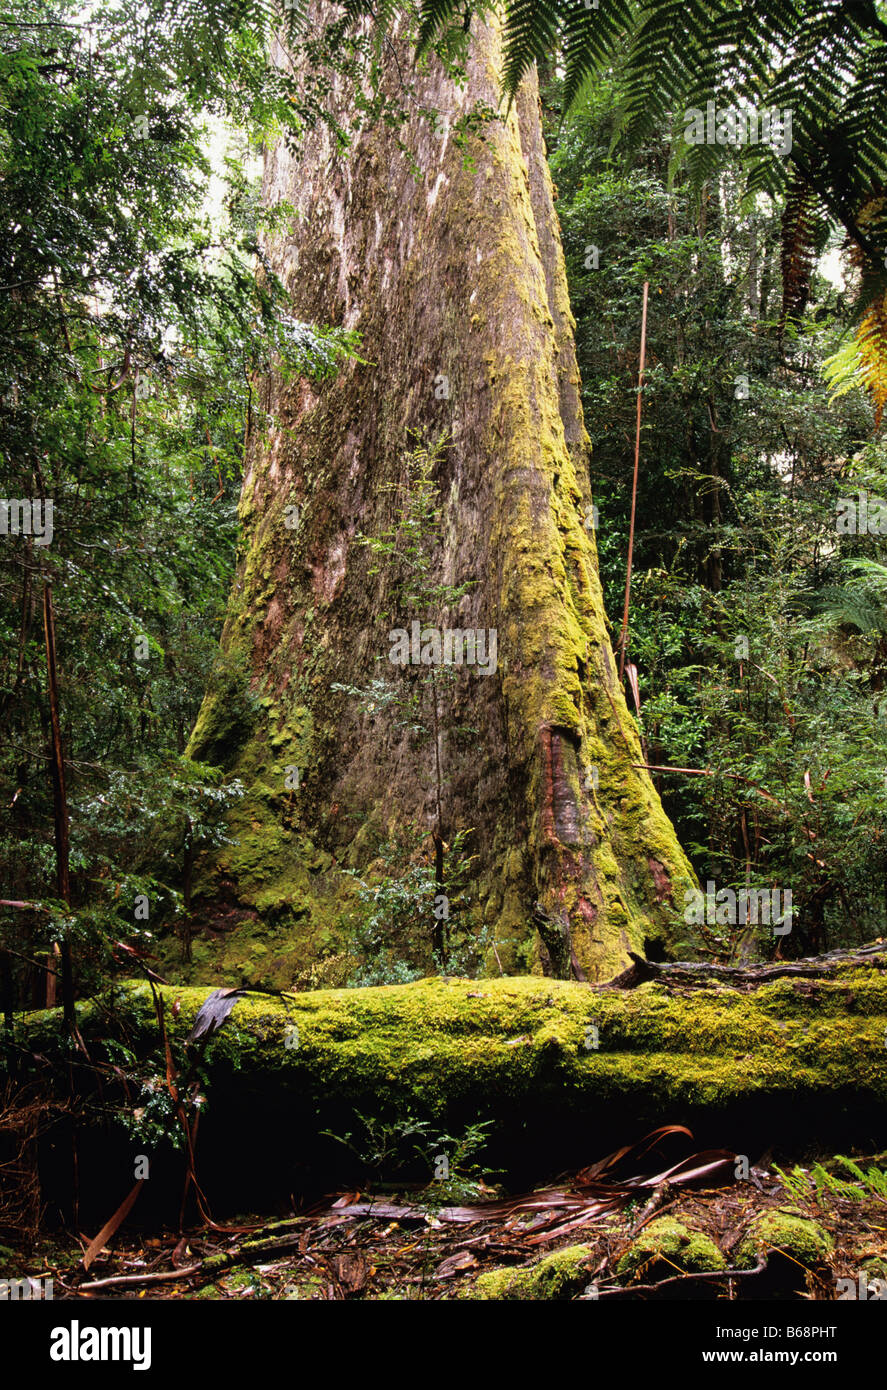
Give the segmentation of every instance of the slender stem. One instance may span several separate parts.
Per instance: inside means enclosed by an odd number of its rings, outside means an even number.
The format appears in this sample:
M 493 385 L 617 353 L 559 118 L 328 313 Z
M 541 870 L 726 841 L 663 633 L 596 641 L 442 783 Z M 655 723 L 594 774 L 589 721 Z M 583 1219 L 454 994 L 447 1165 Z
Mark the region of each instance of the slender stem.
M 433 730 L 435 749 L 435 780 L 436 828 L 433 837 L 435 848 L 435 882 L 438 889 L 442 891 L 444 882 L 443 863 L 442 784 L 442 777 L 440 753 L 440 736 L 436 674 L 432 665 L 431 675 L 433 722 Z M 446 927 L 443 919 L 434 918 L 432 933 L 433 948 L 440 956 L 442 961 L 446 948 Z
M 627 568 L 622 626 L 619 641 L 619 677 L 623 679 L 628 624 L 634 541 L 642 411 L 642 392 L 644 376 L 647 314 L 649 282 L 644 281 L 637 398 L 636 432 Z
M 59 897 L 70 905 L 69 840 L 64 762 L 61 736 L 56 661 L 55 627 L 51 585 L 46 582 L 43 593 L 43 611 L 47 664 L 47 682 L 51 727 L 51 764 L 54 810 L 57 881 Z M 70 947 L 65 940 L 60 947 L 54 946 L 53 955 L 60 958 L 61 970 L 62 1000 L 66 1025 L 73 1030 L 75 1023 Z M 55 1005 L 56 989 L 56 973 L 47 971 L 47 1008 Z

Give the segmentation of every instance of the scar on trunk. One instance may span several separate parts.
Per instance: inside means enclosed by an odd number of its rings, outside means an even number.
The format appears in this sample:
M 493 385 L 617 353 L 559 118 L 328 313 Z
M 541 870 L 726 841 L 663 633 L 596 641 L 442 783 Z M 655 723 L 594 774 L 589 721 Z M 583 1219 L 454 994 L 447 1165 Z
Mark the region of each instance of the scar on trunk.
M 579 841 L 580 816 L 576 798 L 568 780 L 564 766 L 563 743 L 565 739 L 573 746 L 577 742 L 572 731 L 545 725 L 540 732 L 543 774 L 543 792 L 542 819 L 543 833 L 547 842 L 558 847 L 576 845 Z
M 652 875 L 656 894 L 657 902 L 672 898 L 672 882 L 670 877 L 662 863 L 652 857 L 648 857 L 648 866 Z
M 553 862 L 553 885 L 555 898 L 560 908 L 555 919 L 537 902 L 533 915 L 539 934 L 555 975 L 585 981 L 587 977 L 578 959 L 572 941 L 569 914 L 563 906 L 565 895 L 565 857 L 578 838 L 579 809 L 565 772 L 563 754 L 563 740 L 575 744 L 575 737 L 570 730 L 544 726 L 540 731 L 542 766 L 542 803 L 541 812 L 543 843 Z M 595 918 L 595 908 L 582 896 L 579 901 L 585 917 Z

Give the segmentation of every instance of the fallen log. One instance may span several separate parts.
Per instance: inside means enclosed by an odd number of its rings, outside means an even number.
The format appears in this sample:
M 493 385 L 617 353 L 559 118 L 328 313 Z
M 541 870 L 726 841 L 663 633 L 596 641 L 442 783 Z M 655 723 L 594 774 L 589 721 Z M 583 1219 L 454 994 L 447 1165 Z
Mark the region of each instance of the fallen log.
M 887 977 L 884 948 L 814 963 L 742 968 L 725 976 L 714 966 L 641 964 L 655 976 L 625 989 L 615 981 L 606 989 L 538 977 L 483 980 L 432 978 L 400 986 L 310 992 L 277 997 L 245 992 L 219 1030 L 189 1046 L 186 1042 L 207 990 L 155 985 L 164 1002 L 169 1039 L 180 1073 L 198 1059 L 210 1102 L 200 1126 L 201 1163 L 213 1145 L 228 1146 L 228 1169 L 264 1135 L 305 1162 L 326 1130 L 341 1136 L 364 1111 L 394 1126 L 407 1116 L 421 1118 L 452 1134 L 482 1118 L 494 1121 L 493 1137 L 518 1148 L 532 1170 L 535 1150 L 574 1140 L 564 1166 L 613 1140 L 620 1143 L 667 1121 L 691 1125 L 698 1141 L 748 1154 L 788 1136 L 793 1145 L 807 1137 L 878 1144 L 887 1133 Z M 123 1043 L 145 1068 L 155 1058 L 159 1078 L 166 1068 L 150 986 L 130 981 L 77 1006 L 77 1022 L 95 1060 L 114 1061 L 113 1045 Z M 56 1066 L 64 1079 L 72 1062 L 57 1011 L 41 1011 L 16 1024 L 18 1065 L 36 1076 Z M 343 1147 L 325 1139 L 326 1168 Z

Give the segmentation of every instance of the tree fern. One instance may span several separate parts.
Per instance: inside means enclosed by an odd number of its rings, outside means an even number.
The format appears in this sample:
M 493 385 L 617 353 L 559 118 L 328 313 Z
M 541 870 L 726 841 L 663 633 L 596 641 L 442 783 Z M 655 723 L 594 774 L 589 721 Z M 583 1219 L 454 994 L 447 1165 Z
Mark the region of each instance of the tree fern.
M 887 566 L 865 557 L 857 557 L 842 563 L 840 570 L 845 582 L 830 584 L 800 597 L 799 604 L 809 613 L 826 619 L 830 626 L 854 628 L 864 634 L 887 633 Z
M 872 304 L 857 329 L 855 339 L 858 351 L 858 373 L 861 384 L 866 387 L 875 405 L 875 426 L 880 425 L 887 396 L 887 293 Z
M 873 398 L 879 424 L 887 396 L 887 281 L 883 259 L 887 245 L 887 216 L 864 217 L 887 184 L 887 26 L 873 0 L 765 0 L 753 6 L 738 0 L 597 0 L 548 0 L 503 0 L 505 19 L 504 95 L 510 98 L 534 60 L 559 53 L 563 66 L 565 106 L 574 101 L 587 77 L 618 66 L 623 100 L 619 136 L 631 147 L 665 125 L 674 130 L 688 111 L 731 108 L 786 113 L 781 145 L 760 140 L 728 149 L 707 139 L 696 143 L 676 141 L 692 180 L 700 189 L 726 158 L 743 162 L 750 193 L 763 191 L 786 200 L 782 242 L 783 325 L 804 311 L 813 266 L 831 226 L 843 227 L 860 266 L 859 326 L 856 339 L 858 377 Z M 435 14 L 446 14 L 446 0 L 425 0 L 425 33 L 432 32 Z
M 510 100 L 514 97 L 521 80 L 533 63 L 547 60 L 557 51 L 563 10 L 557 0 L 509 0 L 505 10 L 503 84 L 505 93 Z
M 602 6 L 595 7 L 584 0 L 572 0 L 566 5 L 558 26 L 564 63 L 564 77 L 563 100 L 568 106 L 575 100 L 584 82 L 594 69 L 606 64 L 630 30 L 632 22 L 632 8 L 627 0 L 605 0 Z M 593 63 L 588 62 L 591 55 Z
M 423 0 L 420 13 L 420 23 L 418 41 L 420 53 L 429 47 L 433 40 L 450 21 L 459 7 L 459 0 Z
M 762 146 L 744 151 L 752 172 L 765 183 L 779 185 L 792 162 L 795 175 L 810 166 L 817 172 L 811 184 L 820 191 L 834 216 L 852 216 L 879 181 L 887 183 L 887 28 L 872 0 L 764 0 L 752 7 L 740 0 L 582 0 L 503 0 L 505 50 L 502 93 L 510 99 L 534 61 L 559 56 L 563 61 L 565 103 L 574 101 L 586 77 L 618 64 L 624 88 L 623 138 L 637 142 L 678 112 L 710 101 L 792 110 L 795 154 L 781 164 Z M 456 0 L 421 0 L 420 45 L 426 47 L 457 12 Z M 698 147 L 690 162 L 705 162 L 709 154 Z

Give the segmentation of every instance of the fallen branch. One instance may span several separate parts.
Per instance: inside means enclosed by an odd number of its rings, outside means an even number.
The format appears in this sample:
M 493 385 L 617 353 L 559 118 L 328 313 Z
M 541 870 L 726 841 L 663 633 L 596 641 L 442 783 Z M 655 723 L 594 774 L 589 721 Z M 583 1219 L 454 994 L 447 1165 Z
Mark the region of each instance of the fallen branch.
M 658 1291 L 670 1285 L 686 1282 L 720 1281 L 757 1276 L 767 1268 L 767 1258 L 762 1253 L 755 1268 L 748 1270 L 722 1270 L 700 1273 L 686 1273 L 669 1277 L 654 1284 L 642 1285 L 627 1285 L 605 1290 L 598 1290 L 596 1297 L 601 1298 Z
M 887 969 L 887 942 L 876 942 L 857 948 L 833 951 L 820 956 L 802 958 L 796 961 L 744 966 L 727 966 L 706 962 L 675 962 L 661 963 L 649 961 L 630 951 L 632 965 L 608 982 L 588 987 L 597 990 L 632 989 L 643 983 L 656 981 L 688 988 L 701 988 L 716 982 L 735 988 L 757 986 L 779 978 L 831 978 L 843 966 L 870 966 L 877 969 Z
M 202 1268 L 202 1262 L 179 1269 L 140 1275 L 120 1275 L 90 1282 L 71 1287 L 73 1293 L 79 1294 L 116 1286 L 141 1285 L 186 1278 L 200 1272 Z

